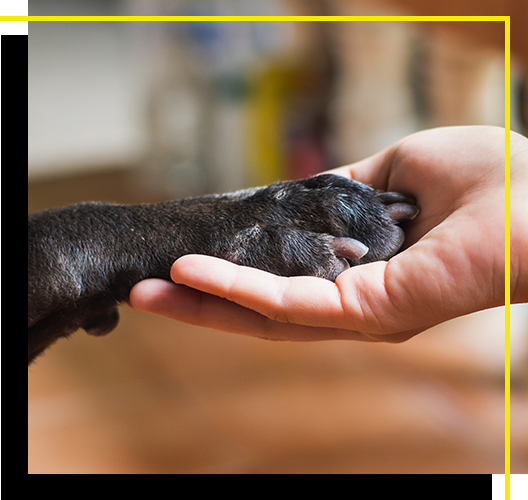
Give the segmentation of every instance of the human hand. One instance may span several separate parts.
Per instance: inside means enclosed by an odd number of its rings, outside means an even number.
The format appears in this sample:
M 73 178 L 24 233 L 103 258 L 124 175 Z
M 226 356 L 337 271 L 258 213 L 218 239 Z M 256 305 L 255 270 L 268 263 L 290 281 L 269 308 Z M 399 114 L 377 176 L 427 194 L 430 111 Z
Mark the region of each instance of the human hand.
M 335 283 L 318 278 L 300 277 L 285 278 L 206 256 L 188 255 L 177 260 L 170 271 L 173 283 L 161 280 L 146 280 L 135 285 L 130 294 L 129 303 L 134 308 L 190 323 L 226 331 L 279 340 L 313 340 L 346 339 L 397 342 L 403 341 L 432 326 L 452 318 L 504 303 L 504 129 L 492 127 L 447 127 L 420 132 L 407 137 L 376 155 L 333 172 L 388 191 L 395 191 L 414 196 L 421 211 L 416 219 L 406 223 L 404 251 L 389 259 L 351 268 L 338 276 Z M 528 300 L 527 268 L 520 252 L 527 247 L 528 233 L 526 218 L 528 178 L 528 139 L 513 133 L 511 137 L 512 205 L 512 302 Z

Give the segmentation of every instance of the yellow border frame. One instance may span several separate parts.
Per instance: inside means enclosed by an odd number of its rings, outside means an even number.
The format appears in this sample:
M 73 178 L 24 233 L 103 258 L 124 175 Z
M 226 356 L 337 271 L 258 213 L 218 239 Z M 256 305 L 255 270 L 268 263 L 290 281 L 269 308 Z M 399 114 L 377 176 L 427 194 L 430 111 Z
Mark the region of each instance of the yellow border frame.
M 506 500 L 510 500 L 510 16 L 0 16 L 0 21 L 115 21 L 208 21 L 463 21 L 496 21 L 505 23 L 505 496 Z

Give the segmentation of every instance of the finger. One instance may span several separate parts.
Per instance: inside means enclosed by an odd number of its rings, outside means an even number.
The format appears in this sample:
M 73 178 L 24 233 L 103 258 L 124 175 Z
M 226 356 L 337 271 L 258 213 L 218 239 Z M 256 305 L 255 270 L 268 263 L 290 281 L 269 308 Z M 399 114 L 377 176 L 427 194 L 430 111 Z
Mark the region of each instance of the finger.
M 184 256 L 174 263 L 171 272 L 172 279 L 176 282 L 231 301 L 278 322 L 315 327 L 356 331 L 371 337 L 397 335 L 403 332 L 417 332 L 451 318 L 474 311 L 460 297 L 462 293 L 460 283 L 473 283 L 470 269 L 460 268 L 447 272 L 445 266 L 452 267 L 457 263 L 446 262 L 442 246 L 432 238 L 427 238 L 387 262 L 379 261 L 352 268 L 340 274 L 334 283 L 319 278 L 307 277 L 284 278 L 251 268 L 240 266 L 212 257 L 193 255 Z M 452 281 L 451 271 L 461 280 Z
M 129 305 L 138 310 L 166 317 L 173 320 L 222 331 L 273 340 L 307 341 L 340 339 L 370 341 L 377 340 L 358 332 L 333 328 L 319 328 L 278 322 L 235 303 L 188 287 L 157 279 L 148 279 L 136 284 L 130 292 Z
M 191 315 L 199 312 L 199 301 L 196 300 L 202 293 L 181 285 L 177 285 L 167 280 L 153 278 L 144 280 L 136 284 L 131 290 L 129 294 L 128 304 L 133 308 L 142 311 L 169 317 L 171 317 L 171 311 L 178 309 L 184 311 L 188 311 Z
M 247 325 L 262 322 L 264 318 L 260 314 L 228 301 L 185 286 L 158 279 L 148 279 L 138 283 L 132 288 L 129 298 L 129 304 L 135 309 L 191 324 L 216 328 L 222 330 L 226 329 L 235 333 L 241 333 Z M 260 331 L 264 325 L 259 325 Z
M 372 285 L 380 282 L 383 289 L 383 261 L 351 269 L 339 276 L 336 282 L 340 295 L 339 305 L 333 300 L 317 285 L 336 286 L 332 283 L 314 278 L 281 278 L 253 269 L 235 265 L 222 260 L 204 256 L 185 256 L 173 265 L 173 279 L 185 281 L 186 285 L 151 279 L 136 284 L 130 294 L 130 305 L 136 309 L 164 316 L 176 320 L 229 332 L 245 334 L 269 339 L 302 341 L 307 340 L 341 339 L 401 342 L 424 330 L 428 325 L 416 326 L 401 306 L 395 308 L 383 298 L 383 294 Z M 293 281 L 301 285 L 313 280 L 316 287 L 291 286 L 281 294 L 275 295 L 271 285 L 277 281 Z M 228 273 L 234 271 L 236 275 L 230 286 L 225 286 L 230 280 Z M 188 286 L 209 290 L 211 294 L 193 289 Z M 387 313 L 389 319 L 383 317 L 383 313 Z M 358 273 L 359 269 L 370 271 Z M 210 295 L 216 293 L 221 296 Z
M 172 266 L 171 277 L 175 283 L 183 284 L 198 290 L 221 297 L 257 312 L 275 321 L 321 327 L 328 326 L 333 327 L 342 320 L 343 312 L 338 290 L 334 283 L 320 278 L 306 277 L 285 278 L 255 269 L 236 265 L 221 259 L 200 255 L 187 255 L 177 260 Z
M 225 299 L 257 312 L 272 320 L 284 323 L 323 328 L 334 328 L 361 332 L 368 335 L 385 335 L 405 331 L 417 325 L 412 323 L 413 319 L 400 307 L 395 307 L 392 297 L 387 294 L 385 276 L 387 262 L 376 262 L 352 268 L 339 275 L 335 283 L 320 278 L 308 277 L 283 278 L 255 269 L 236 265 L 216 258 L 198 255 L 187 255 L 177 260 L 172 266 L 171 277 L 176 282 Z

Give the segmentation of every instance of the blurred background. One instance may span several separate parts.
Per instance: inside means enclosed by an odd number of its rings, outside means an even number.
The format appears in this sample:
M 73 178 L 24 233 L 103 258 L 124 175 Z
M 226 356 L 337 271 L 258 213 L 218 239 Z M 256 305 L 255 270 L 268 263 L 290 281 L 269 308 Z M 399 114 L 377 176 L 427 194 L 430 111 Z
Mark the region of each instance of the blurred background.
M 28 212 L 81 201 L 148 202 L 228 190 L 306 176 L 364 158 L 417 130 L 443 125 L 482 124 L 504 126 L 504 36 L 502 23 L 388 22 L 76 22 L 29 23 L 29 103 Z M 334 341 L 304 344 L 272 343 L 185 325 L 121 307 L 121 324 L 108 336 L 96 339 L 81 332 L 59 343 L 28 369 L 28 469 L 29 473 L 501 473 L 504 469 L 504 310 L 500 308 L 449 321 L 401 345 L 375 345 Z M 411 1 L 309 0 L 240 1 L 230 0 L 29 0 L 29 15 L 390 15 L 423 14 Z M 528 310 L 525 304 L 512 307 L 512 473 L 528 473 L 528 408 Z M 526 135 L 528 113 L 525 45 L 512 36 L 511 107 L 512 129 Z

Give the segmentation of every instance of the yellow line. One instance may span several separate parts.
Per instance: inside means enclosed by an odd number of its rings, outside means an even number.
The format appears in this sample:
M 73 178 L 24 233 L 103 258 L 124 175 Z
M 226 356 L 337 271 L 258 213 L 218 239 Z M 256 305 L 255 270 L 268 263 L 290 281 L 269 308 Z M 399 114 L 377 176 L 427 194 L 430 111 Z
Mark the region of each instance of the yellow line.
M 68 21 L 129 21 L 133 22 L 142 21 L 312 21 L 423 21 L 501 21 L 505 22 L 508 16 L 0 16 L 0 21 L 42 21 L 46 22 L 57 21 L 61 22 Z
M 2 95 L 2 63 L 1 59 L 2 49 L 2 38 L 0 35 L 0 95 Z M 0 143 L 0 208 L 2 205 L 1 195 L 2 191 L 1 187 L 2 167 L 2 161 L 1 140 Z M 0 291 L 2 288 L 2 277 L 1 279 L 2 269 L 0 265 Z M 1 372 L 2 374 L 1 360 L 0 362 L 0 388 L 2 387 Z M 2 116 L 2 105 L 0 99 L 0 116 Z M 0 305 L 0 325 L 2 324 L 1 318 L 2 314 Z M 0 222 L 2 219 L 1 207 L 0 209 Z M 1 414 L 1 402 L 2 398 L 0 397 L 0 416 Z M 2 137 L 1 131 L 1 119 L 0 122 L 0 137 Z M 0 339 L 1 341 L 1 328 L 0 326 Z M 2 234 L 1 227 L 0 228 L 0 235 Z M 3 358 L 0 354 L 0 360 Z M 0 296 L 0 304 L 2 303 Z M 1 435 L 0 437 L 0 445 L 1 443 Z M 0 390 L 0 395 L 1 397 L 1 388 Z M 1 241 L 0 242 L 0 248 L 1 246 Z M 1 235 L 0 239 L 1 240 Z
M 510 404 L 510 17 L 504 21 L 504 68 L 505 106 L 504 120 L 505 138 L 504 195 L 504 214 L 505 218 L 504 231 L 504 274 L 505 278 L 504 283 L 504 399 L 504 474 L 492 474 L 492 500 L 511 500 L 511 463 Z
M 0 35 L 27 35 L 28 16 L 0 16 Z
M 510 448 L 511 444 L 510 427 L 510 18 L 505 21 L 505 136 L 505 499 L 510 500 Z

